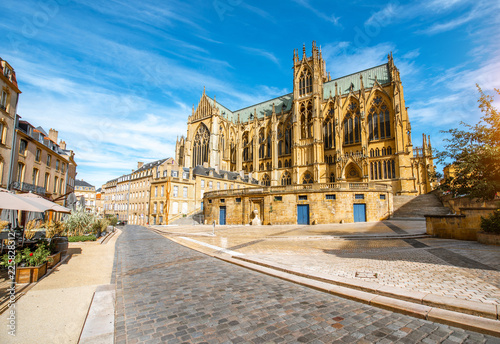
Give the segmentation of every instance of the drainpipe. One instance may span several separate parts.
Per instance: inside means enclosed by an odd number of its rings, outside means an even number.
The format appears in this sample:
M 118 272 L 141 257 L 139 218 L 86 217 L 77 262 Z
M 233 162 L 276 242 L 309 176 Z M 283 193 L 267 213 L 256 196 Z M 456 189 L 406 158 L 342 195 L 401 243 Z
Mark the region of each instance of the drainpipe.
M 17 128 L 20 115 L 16 114 L 15 117 L 13 135 L 11 149 L 10 166 L 9 168 L 7 190 L 11 190 L 12 179 L 13 175 L 13 171 L 15 163 L 14 158 L 15 160 L 16 146 L 15 146 L 17 134 Z

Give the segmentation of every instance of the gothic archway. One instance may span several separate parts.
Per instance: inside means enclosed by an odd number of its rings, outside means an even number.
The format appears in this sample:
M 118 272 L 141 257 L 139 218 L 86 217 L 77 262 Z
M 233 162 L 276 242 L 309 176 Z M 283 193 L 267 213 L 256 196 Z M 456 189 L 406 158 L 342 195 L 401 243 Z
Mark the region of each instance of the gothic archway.
M 197 131 L 193 141 L 193 167 L 197 166 L 209 161 L 209 153 L 210 133 L 208 129 L 205 124 L 201 123 Z

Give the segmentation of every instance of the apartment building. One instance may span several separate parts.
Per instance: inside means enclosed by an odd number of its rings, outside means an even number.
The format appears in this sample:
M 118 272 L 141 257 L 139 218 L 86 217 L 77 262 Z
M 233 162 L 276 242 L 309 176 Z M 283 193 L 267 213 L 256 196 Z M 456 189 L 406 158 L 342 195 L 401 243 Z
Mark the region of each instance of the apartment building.
M 16 128 L 14 149 L 13 153 L 13 173 L 12 182 L 9 188 L 22 192 L 32 192 L 48 198 L 65 206 L 65 200 L 67 195 L 74 191 L 77 165 L 74 160 L 74 151 L 66 149 L 66 143 L 61 140 L 58 145 L 58 133 L 55 129 L 50 129 L 48 135 L 42 127 L 36 127 L 26 121 L 21 120 Z
M 82 201 L 81 200 L 83 196 L 83 204 L 85 208 L 88 212 L 96 212 L 96 191 L 94 186 L 87 182 L 83 180 L 75 180 L 75 189 L 74 193 L 78 201 Z
M 12 154 L 13 139 L 16 125 L 16 111 L 20 93 L 18 86 L 15 72 L 8 62 L 0 58 L 0 186 L 7 189 L 11 181 L 9 178 L 12 174 L 11 163 L 13 157 Z

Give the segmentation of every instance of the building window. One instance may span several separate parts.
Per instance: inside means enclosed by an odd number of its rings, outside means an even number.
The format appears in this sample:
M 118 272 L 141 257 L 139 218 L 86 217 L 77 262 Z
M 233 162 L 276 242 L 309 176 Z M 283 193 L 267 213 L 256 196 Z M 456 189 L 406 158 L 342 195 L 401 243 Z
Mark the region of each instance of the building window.
M 36 151 L 35 160 L 36 162 L 40 162 L 41 160 L 41 150 L 37 148 Z
M 172 214 L 177 214 L 178 212 L 178 202 L 173 202 L 172 205 Z
M 220 190 L 220 182 L 217 182 L 217 190 Z
M 299 110 L 300 118 L 301 138 L 304 139 L 308 138 L 312 138 L 313 125 L 312 114 L 312 110 L 313 106 L 311 101 L 306 101 L 308 102 L 303 102 L 300 106 Z
M 300 76 L 299 83 L 299 96 L 302 96 L 307 94 L 312 93 L 312 77 L 310 72 L 308 69 L 304 69 L 306 70 L 303 70 Z
M 178 197 L 178 186 L 174 186 L 173 189 L 173 197 Z
M 299 201 L 302 201 L 307 200 L 307 195 L 299 195 L 298 198 Z
M 24 180 L 24 167 L 25 167 L 23 163 L 18 163 L 18 179 L 17 177 L 18 182 L 22 183 Z
M 66 164 L 64 163 L 62 163 L 61 172 L 64 173 L 65 173 L 66 168 Z
M 183 198 L 187 198 L 188 196 L 188 187 L 183 187 Z
M 161 188 L 161 192 L 160 190 L 161 196 L 162 197 L 164 197 L 164 187 L 162 184 Z
M 384 194 L 380 194 L 380 200 L 385 200 L 386 199 L 386 195 Z
M 19 153 L 19 154 L 24 155 L 26 155 L 26 153 L 28 142 L 26 140 L 22 139 L 20 140 Z
M 196 167 L 198 165 L 203 165 L 204 162 L 208 162 L 209 152 L 210 136 L 210 132 L 205 124 L 201 123 L 197 131 L 194 139 L 193 152 L 192 157 L 193 155 L 193 167 Z
M 281 202 L 282 200 L 282 196 L 275 196 L 274 199 L 275 202 Z
M 56 165 L 55 165 L 56 167 L 56 171 L 59 171 L 59 167 L 60 161 L 58 160 L 56 160 Z
M 204 188 L 205 186 L 205 180 L 201 180 L 200 183 L 201 188 Z
M 211 204 L 212 202 L 211 198 L 210 200 L 209 198 L 208 203 Z
M 188 172 L 184 172 L 183 175 L 183 179 L 188 179 L 189 177 L 189 173 Z
M 334 194 L 327 194 L 326 197 L 327 200 L 334 200 L 336 199 L 336 195 Z
M 158 197 L 158 188 L 159 187 L 155 186 L 155 190 L 154 195 L 156 197 Z
M 58 177 L 54 177 L 54 180 L 53 193 L 57 193 L 58 179 Z
M 212 181 L 209 181 L 209 189 L 212 189 L 213 188 L 213 184 Z
M 174 177 L 178 177 L 178 171 L 171 171 L 171 176 Z
M 45 174 L 44 187 L 47 192 L 49 191 L 49 186 L 50 174 L 48 173 Z
M 349 104 L 347 113 L 344 120 L 344 144 L 351 144 L 360 142 L 361 138 L 360 113 L 357 103 L 354 102 Z
M 7 92 L 3 91 L 2 92 L 2 93 L 0 101 L 0 108 L 4 110 L 6 110 L 7 104 L 7 100 L 8 96 Z
M 368 121 L 369 141 L 388 138 L 391 137 L 391 132 L 390 117 L 389 108 L 382 99 L 382 97 L 378 96 L 373 101 L 370 108 L 368 117 Z
M 39 170 L 35 168 L 33 168 L 32 181 L 32 185 L 38 185 L 38 180 Z
M 282 175 L 281 180 L 281 185 L 283 186 L 287 185 L 291 185 L 291 174 L 287 171 Z
M 310 172 L 306 172 L 303 177 L 302 184 L 312 184 L 313 182 L 313 178 Z
M 355 194 L 355 199 L 364 199 L 364 194 Z
M 225 199 L 220 199 L 220 203 L 225 203 Z
M 49 153 L 47 156 L 47 167 L 50 167 L 51 163 L 51 156 Z
M 334 112 L 333 108 L 332 107 L 329 111 L 329 115 L 325 121 L 324 120 L 323 129 L 323 134 L 325 149 L 331 149 L 335 148 L 335 120 L 333 116 Z
M 237 198 L 235 199 L 236 203 L 241 203 L 241 198 Z
M 227 183 L 224 183 L 224 189 L 227 189 Z

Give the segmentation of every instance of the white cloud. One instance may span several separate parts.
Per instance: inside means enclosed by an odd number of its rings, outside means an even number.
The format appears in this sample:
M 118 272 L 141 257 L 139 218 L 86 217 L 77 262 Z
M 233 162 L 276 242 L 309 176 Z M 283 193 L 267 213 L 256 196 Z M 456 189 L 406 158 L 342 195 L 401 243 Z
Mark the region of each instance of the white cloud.
M 309 0 L 294 0 L 294 2 L 307 9 L 314 13 L 316 16 L 322 19 L 335 25 L 336 26 L 341 26 L 340 21 L 339 23 L 340 17 L 336 17 L 333 13 L 330 15 L 328 15 L 318 9 L 309 3 Z

